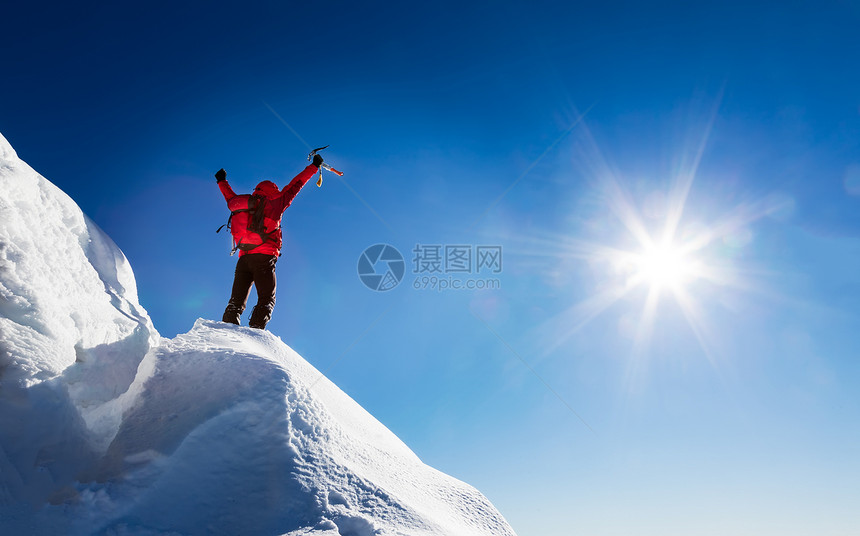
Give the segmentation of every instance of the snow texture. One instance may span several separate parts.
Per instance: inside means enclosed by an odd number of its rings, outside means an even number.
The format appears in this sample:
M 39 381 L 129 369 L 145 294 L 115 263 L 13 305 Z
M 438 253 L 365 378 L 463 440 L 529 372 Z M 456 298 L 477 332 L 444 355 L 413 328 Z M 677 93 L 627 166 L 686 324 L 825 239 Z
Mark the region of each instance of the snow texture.
M 475 489 L 422 463 L 398 438 L 272 333 L 200 319 L 189 332 L 170 340 L 161 338 L 138 301 L 133 273 L 121 250 L 62 192 L 23 162 L 0 134 L 0 351 L 0 534 L 98 534 L 124 536 L 220 534 L 312 536 L 431 535 L 514 535 L 513 530 L 487 499 Z

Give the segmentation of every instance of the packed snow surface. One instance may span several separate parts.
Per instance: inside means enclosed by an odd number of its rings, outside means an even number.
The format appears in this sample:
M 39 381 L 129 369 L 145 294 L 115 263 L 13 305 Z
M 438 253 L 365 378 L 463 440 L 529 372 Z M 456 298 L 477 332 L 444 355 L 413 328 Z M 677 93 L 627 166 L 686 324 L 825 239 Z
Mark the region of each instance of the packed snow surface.
M 0 336 L 0 534 L 145 535 L 187 534 L 356 536 L 399 535 L 505 536 L 515 534 L 497 510 L 475 489 L 422 463 L 398 438 L 272 333 L 200 319 L 189 332 L 170 340 L 161 338 L 138 300 L 133 272 L 121 251 L 69 197 L 19 159 L 7 141 L 0 135 Z

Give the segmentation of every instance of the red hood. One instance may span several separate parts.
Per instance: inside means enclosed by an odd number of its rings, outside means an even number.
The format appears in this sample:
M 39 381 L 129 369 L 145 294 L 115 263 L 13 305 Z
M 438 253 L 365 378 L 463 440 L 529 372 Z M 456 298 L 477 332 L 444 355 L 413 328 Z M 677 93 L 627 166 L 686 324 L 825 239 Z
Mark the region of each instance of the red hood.
M 259 183 L 256 187 L 253 193 L 262 195 L 268 198 L 273 198 L 279 196 L 281 192 L 275 183 L 266 180 Z

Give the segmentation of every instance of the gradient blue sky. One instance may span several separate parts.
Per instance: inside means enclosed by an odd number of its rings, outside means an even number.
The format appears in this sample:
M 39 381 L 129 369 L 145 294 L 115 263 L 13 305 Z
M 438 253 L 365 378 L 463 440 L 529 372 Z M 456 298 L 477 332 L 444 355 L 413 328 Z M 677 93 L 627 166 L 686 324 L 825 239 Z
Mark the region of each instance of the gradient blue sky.
M 188 331 L 197 317 L 220 318 L 233 276 L 228 237 L 213 233 L 228 214 L 211 174 L 224 166 L 237 192 L 268 178 L 281 186 L 304 167 L 308 148 L 282 121 L 312 145 L 332 144 L 326 159 L 346 173 L 347 186 L 329 174 L 321 189 L 309 184 L 286 214 L 276 313 L 269 327 L 403 439 L 424 461 L 476 486 L 494 502 L 521 536 L 741 534 L 850 534 L 860 526 L 860 164 L 860 4 L 848 1 L 809 3 L 576 3 L 504 1 L 463 3 L 287 2 L 122 4 L 108 2 L 18 3 L 3 7 L 0 130 L 28 163 L 64 190 L 121 246 L 135 269 L 141 301 L 164 336 Z M 648 287 L 613 295 L 622 279 L 605 248 L 626 251 L 639 247 L 624 217 L 655 234 L 687 185 L 678 238 L 710 237 L 694 257 L 722 275 L 718 281 L 699 279 L 686 286 L 686 309 L 665 292 L 653 313 L 644 312 Z M 437 292 L 413 289 L 411 249 L 418 243 L 500 245 L 504 262 L 498 290 Z M 372 293 L 356 277 L 356 263 L 363 248 L 384 241 L 407 256 L 407 279 L 390 293 Z

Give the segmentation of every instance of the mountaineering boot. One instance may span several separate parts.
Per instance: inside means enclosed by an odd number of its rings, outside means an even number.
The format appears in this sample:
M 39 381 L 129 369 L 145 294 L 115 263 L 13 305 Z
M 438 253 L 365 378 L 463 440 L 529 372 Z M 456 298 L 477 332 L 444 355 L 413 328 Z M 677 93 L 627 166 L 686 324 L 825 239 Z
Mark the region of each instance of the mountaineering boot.
M 266 326 L 271 317 L 272 312 L 272 308 L 259 305 L 256 305 L 253 309 L 249 322 L 249 327 L 260 329 L 265 329 Z
M 226 308 L 222 317 L 222 321 L 226 323 L 231 323 L 236 325 L 240 325 L 240 318 L 244 308 L 237 307 L 236 305 L 230 302 Z

